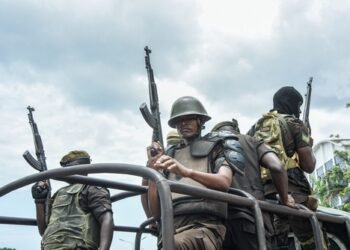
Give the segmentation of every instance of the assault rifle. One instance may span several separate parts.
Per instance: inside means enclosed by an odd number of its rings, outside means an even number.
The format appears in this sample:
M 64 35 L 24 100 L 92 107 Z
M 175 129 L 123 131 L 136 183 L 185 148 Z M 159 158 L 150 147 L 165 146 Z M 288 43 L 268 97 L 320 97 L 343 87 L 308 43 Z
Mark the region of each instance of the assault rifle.
M 29 112 L 28 115 L 29 123 L 31 127 L 33 135 L 34 142 L 37 159 L 36 160 L 28 150 L 24 152 L 23 156 L 27 163 L 35 169 L 41 172 L 43 171 L 47 171 L 46 158 L 41 137 L 39 133 L 37 125 L 34 120 L 32 112 L 36 110 L 32 107 L 28 106 L 27 108 Z M 48 223 L 48 205 L 50 197 L 51 191 L 51 185 L 49 180 L 47 181 L 48 187 L 48 194 L 45 203 L 45 222 Z
M 143 117 L 147 123 L 153 130 L 152 141 L 155 142 L 160 142 L 163 147 L 163 141 L 161 125 L 158 96 L 157 87 L 155 83 L 154 78 L 153 70 L 151 66 L 150 57 L 151 50 L 150 50 L 147 45 L 144 49 L 146 54 L 145 57 L 145 66 L 147 71 L 149 88 L 150 107 L 151 111 L 149 110 L 146 103 L 142 103 L 139 109 L 140 109 L 141 113 Z M 151 154 L 153 155 L 157 152 L 153 152 L 151 148 Z
M 307 91 L 305 95 L 305 102 L 303 116 L 303 121 L 306 126 L 308 129 L 310 136 L 311 134 L 311 128 L 309 118 L 309 114 L 311 98 L 312 85 L 313 77 L 310 77 L 308 82 L 307 83 Z

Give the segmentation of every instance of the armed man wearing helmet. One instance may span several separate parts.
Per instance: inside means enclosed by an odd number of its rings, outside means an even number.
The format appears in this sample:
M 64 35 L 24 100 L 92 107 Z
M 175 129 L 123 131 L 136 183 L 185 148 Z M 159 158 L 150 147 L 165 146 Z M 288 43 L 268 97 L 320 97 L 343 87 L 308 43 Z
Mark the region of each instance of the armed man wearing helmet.
M 242 173 L 242 156 L 237 138 L 233 135 L 226 138 L 211 134 L 202 137 L 201 133 L 204 123 L 210 119 L 205 109 L 199 100 L 190 96 L 185 96 L 176 100 L 173 105 L 171 111 L 171 116 L 168 122 L 169 126 L 176 129 L 185 143 L 175 145 L 169 148 L 165 154 L 163 151 L 162 146 L 157 143 L 151 145 L 158 153 L 154 156 L 149 154 L 149 159 L 148 166 L 156 170 L 164 172 L 167 178 L 170 180 L 199 187 L 204 187 L 227 192 L 231 184 L 233 174 L 237 172 Z M 223 202 L 219 202 L 205 199 L 200 199 L 182 194 L 172 193 L 173 205 L 174 211 L 175 249 L 221 249 L 226 230 L 224 224 L 227 214 L 227 204 Z M 149 210 L 152 216 L 159 218 L 160 214 L 159 202 L 155 183 L 150 182 L 148 195 L 149 205 Z M 161 236 L 157 248 L 162 249 Z
M 240 132 L 237 120 L 233 119 L 230 121 L 224 121 L 216 124 L 212 130 L 214 132 L 231 132 L 237 136 L 245 154 L 245 176 L 234 175 L 231 188 L 240 189 L 252 195 L 259 200 L 264 200 L 264 193 L 263 186 L 260 175 L 260 166 L 270 170 L 273 182 L 277 190 L 281 204 L 291 207 L 295 207 L 294 199 L 288 195 L 288 178 L 281 162 L 275 152 L 261 140 L 247 135 L 240 134 Z M 253 215 L 251 209 L 229 205 L 228 209 L 227 230 L 223 246 L 223 250 L 228 250 L 232 249 L 239 250 L 255 250 L 259 249 L 257 242 L 257 238 L 254 213 Z M 264 213 L 264 220 L 266 235 L 266 248 L 271 250 L 271 237 L 273 230 L 269 215 Z
M 42 236 L 42 249 L 47 250 L 109 250 L 113 236 L 113 218 L 112 209 L 109 191 L 105 188 L 82 184 L 71 184 L 58 190 L 51 199 L 50 205 L 49 218 L 48 225 L 45 221 L 45 200 L 48 193 L 48 186 L 46 181 L 42 181 L 33 185 L 32 190 L 32 195 L 35 200 L 36 206 L 36 213 L 39 231 Z M 63 157 L 60 162 L 62 167 L 69 167 L 82 164 L 90 164 L 91 160 L 89 154 L 84 151 L 76 150 L 70 152 Z
M 301 111 L 300 108 L 303 102 L 303 97 L 293 86 L 286 86 L 279 89 L 273 96 L 273 109 L 269 112 L 264 114 L 262 118 L 251 128 L 248 134 L 254 136 L 262 135 L 266 130 L 264 126 L 269 122 L 264 120 L 267 115 L 271 115 L 278 119 L 280 139 L 274 141 L 280 141 L 279 145 L 273 145 L 272 139 L 268 144 L 273 147 L 279 155 L 280 159 L 287 169 L 288 181 L 288 191 L 293 197 L 296 203 L 304 205 L 315 212 L 317 208 L 317 201 L 312 195 L 312 189 L 304 173 L 312 173 L 315 168 L 316 160 L 313 153 L 312 148 L 313 143 L 308 130 L 303 121 L 299 119 Z M 308 219 L 295 216 L 291 216 L 275 215 L 274 222 L 277 249 L 288 249 L 288 241 L 289 225 L 301 244 L 301 250 L 315 249 L 315 243 L 311 225 Z M 271 176 L 268 174 L 264 176 L 264 192 L 266 199 L 275 199 L 276 189 L 271 180 Z M 324 234 L 323 241 L 324 249 L 328 249 L 327 237 Z

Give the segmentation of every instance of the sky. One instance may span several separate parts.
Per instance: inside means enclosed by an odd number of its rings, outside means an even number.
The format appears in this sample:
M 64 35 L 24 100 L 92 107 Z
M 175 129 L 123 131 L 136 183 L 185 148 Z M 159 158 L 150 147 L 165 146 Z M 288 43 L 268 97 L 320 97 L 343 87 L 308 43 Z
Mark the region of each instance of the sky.
M 315 143 L 328 138 L 332 134 L 338 134 L 343 138 L 350 138 L 350 110 L 345 107 L 350 101 L 350 34 L 348 30 L 350 23 L 350 1 L 313 0 L 307 1 L 248 0 L 244 1 L 230 0 L 169 0 L 128 1 L 124 0 L 0 0 L 0 163 L 1 169 L 0 186 L 36 172 L 22 158 L 23 151 L 28 150 L 34 154 L 34 147 L 26 109 L 29 105 L 35 108 L 34 117 L 43 140 L 49 169 L 58 168 L 61 157 L 69 151 L 75 149 L 84 149 L 90 153 L 93 163 L 118 162 L 144 166 L 146 161 L 145 147 L 151 143 L 151 130 L 140 115 L 139 106 L 144 102 L 149 103 L 147 76 L 144 63 L 144 46 L 149 46 L 152 50 L 151 61 L 158 90 L 163 136 L 170 130 L 167 124 L 172 103 L 181 96 L 194 96 L 201 101 L 212 118 L 206 125 L 205 134 L 218 122 L 234 118 L 238 119 L 241 131 L 246 132 L 262 114 L 272 108 L 272 96 L 282 86 L 294 86 L 303 96 L 306 91 L 306 82 L 313 76 L 313 84 L 310 114 L 313 138 Z M 0 247 L 23 249 L 38 249 L 40 238 L 36 227 L 0 225 Z M 29 185 L 0 198 L 0 216 L 35 218 L 35 209 Z M 139 225 L 145 218 L 137 197 L 113 204 L 114 218 L 117 225 Z M 132 249 L 133 235 L 118 232 L 114 234 L 113 248 Z M 111 175 L 102 177 L 134 184 L 140 183 L 140 178 L 123 175 Z M 145 249 L 155 249 L 155 239 L 147 235 L 140 245 Z M 53 181 L 54 191 L 64 184 Z M 134 214 L 130 217 L 130 208 Z

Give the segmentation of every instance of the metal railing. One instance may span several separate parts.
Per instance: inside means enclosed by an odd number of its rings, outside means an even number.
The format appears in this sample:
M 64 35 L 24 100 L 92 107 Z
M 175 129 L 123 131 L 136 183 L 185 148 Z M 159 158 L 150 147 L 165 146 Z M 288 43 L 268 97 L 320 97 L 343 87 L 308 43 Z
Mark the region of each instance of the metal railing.
M 111 197 L 112 202 L 116 202 L 126 198 L 132 197 L 146 193 L 148 188 L 141 185 L 130 184 L 79 175 L 79 174 L 98 173 L 124 174 L 142 177 L 155 182 L 159 193 L 161 214 L 160 223 L 164 249 L 169 250 L 174 250 L 173 221 L 173 210 L 170 192 L 175 192 L 214 200 L 227 202 L 232 205 L 252 209 L 256 222 L 257 238 L 259 249 L 266 250 L 264 225 L 261 210 L 273 213 L 283 214 L 303 217 L 309 219 L 313 230 L 316 245 L 316 249 L 322 249 L 321 233 L 318 220 L 341 224 L 345 224 L 349 241 L 350 239 L 350 219 L 344 216 L 336 216 L 319 213 L 315 213 L 303 207 L 300 209 L 293 209 L 283 206 L 255 200 L 253 196 L 241 190 L 231 189 L 229 193 L 182 184 L 165 179 L 161 174 L 154 170 L 143 166 L 137 165 L 118 163 L 104 163 L 102 164 L 91 164 L 75 166 L 71 168 L 59 168 L 33 174 L 19 179 L 4 186 L 0 187 L 0 198 L 15 190 L 41 180 L 51 179 L 73 183 L 80 183 L 105 187 L 111 189 L 125 190 Z M 114 226 L 115 231 L 131 232 L 136 233 L 135 240 L 135 250 L 139 250 L 141 237 L 142 233 L 150 233 L 154 235 L 155 231 L 145 227 L 156 220 L 149 218 L 138 227 L 120 226 Z M 0 216 L 0 224 L 27 225 L 33 226 L 37 224 L 35 219 Z

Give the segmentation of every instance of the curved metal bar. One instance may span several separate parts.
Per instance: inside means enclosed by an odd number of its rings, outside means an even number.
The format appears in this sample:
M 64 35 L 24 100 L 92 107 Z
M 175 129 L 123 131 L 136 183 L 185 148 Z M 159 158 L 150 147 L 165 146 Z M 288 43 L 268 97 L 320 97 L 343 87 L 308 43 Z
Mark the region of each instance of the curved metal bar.
M 98 186 L 115 189 L 119 189 L 123 190 L 136 192 L 143 193 L 147 192 L 147 188 L 143 186 L 131 184 L 128 184 L 114 181 L 97 178 L 87 176 L 75 175 L 73 176 L 69 176 L 54 178 L 55 180 L 64 181 L 70 183 L 81 183 L 85 184 Z
M 184 184 L 172 181 L 168 181 L 170 188 L 172 192 L 190 195 L 192 196 L 205 198 L 215 200 L 224 201 L 234 205 L 246 207 L 251 208 L 254 206 L 254 201 L 251 200 L 244 197 L 239 196 L 220 191 L 215 190 L 206 188 L 202 188 L 193 186 L 192 185 Z
M 112 203 L 115 202 L 119 201 L 123 199 L 131 197 L 140 195 L 140 193 L 136 192 L 124 191 L 126 192 L 122 192 L 111 196 L 111 201 Z
M 37 221 L 35 219 L 29 218 L 11 217 L 0 216 L 0 224 L 18 225 L 22 225 L 35 226 L 37 225 Z
M 323 250 L 323 242 L 325 242 L 322 234 L 320 225 L 318 221 L 315 213 L 310 210 L 306 207 L 300 204 L 298 204 L 299 207 L 304 210 L 312 213 L 312 215 L 309 219 L 312 227 L 314 239 L 316 249 L 319 250 Z
M 286 206 L 275 204 L 277 203 L 270 203 L 266 201 L 262 201 L 258 200 L 259 205 L 262 210 L 267 211 L 274 213 L 281 214 L 289 215 L 293 215 L 309 219 L 309 218 L 313 216 L 314 214 L 313 212 L 304 210 L 304 211 L 297 209 L 290 208 Z
M 135 250 L 139 250 L 140 248 L 141 239 L 142 233 L 146 226 L 151 224 L 152 223 L 156 221 L 156 219 L 152 217 L 149 218 L 141 224 L 140 225 L 139 229 L 140 229 L 137 233 L 136 231 L 135 242 Z M 155 233 L 154 231 L 153 233 Z
M 230 187 L 229 192 L 230 193 L 235 194 L 246 197 L 251 200 L 255 202 L 252 208 L 254 215 L 256 224 L 255 222 L 258 244 L 260 250 L 266 250 L 266 244 L 265 231 L 263 218 L 261 210 L 257 201 L 256 198 L 249 193 L 239 189 L 231 188 Z
M 321 250 L 323 249 L 322 244 L 322 239 L 320 230 L 321 230 L 318 220 L 315 213 L 304 206 L 300 204 L 298 204 L 299 209 L 294 209 L 274 203 L 263 201 L 258 201 L 262 209 L 265 210 L 277 213 L 282 214 L 292 215 L 302 217 L 309 219 L 310 222 L 312 227 L 316 249 Z
M 47 171 L 43 172 L 36 173 L 22 178 L 12 182 L 0 188 L 0 197 L 14 190 L 35 182 L 42 180 L 49 179 L 54 179 L 71 175 L 79 174 L 98 173 L 112 173 L 134 175 L 151 179 L 155 181 L 159 179 L 164 179 L 164 177 L 156 171 L 152 169 L 143 166 L 127 164 L 117 163 L 100 163 L 98 164 L 88 164 L 71 167 L 51 169 Z
M 175 245 L 173 231 L 174 231 L 172 198 L 171 193 L 169 182 L 164 178 L 165 179 L 159 180 L 156 183 L 156 184 L 158 191 L 159 198 L 160 202 L 161 212 L 161 232 L 163 245 L 163 249 L 175 250 Z
M 162 232 L 163 237 L 167 240 L 164 243 L 164 249 L 174 250 L 173 225 L 173 216 L 168 216 L 173 214 L 172 202 L 171 198 L 169 185 L 164 177 L 158 172 L 152 169 L 143 166 L 119 163 L 99 163 L 97 164 L 87 164 L 70 167 L 53 169 L 43 172 L 33 174 L 12 182 L 0 188 L 0 197 L 1 197 L 12 191 L 22 187 L 41 180 L 52 179 L 62 177 L 69 175 L 95 173 L 113 173 L 134 175 L 150 179 L 156 183 L 160 200 Z
M 326 222 L 330 222 L 340 224 L 346 223 L 348 220 L 350 223 L 350 218 L 342 215 L 329 214 L 322 211 L 322 212 L 317 211 L 316 214 L 316 218 L 317 216 L 318 220 Z M 350 240 L 350 236 L 349 234 L 349 238 Z
M 134 233 L 136 233 L 140 231 L 140 228 L 139 227 L 123 226 L 115 226 L 113 227 L 114 231 Z M 153 234 L 154 232 L 154 231 L 150 229 L 145 228 L 141 231 L 144 233 L 146 233 Z
M 347 232 L 346 234 L 347 236 L 348 241 L 346 245 L 349 247 L 350 243 L 349 240 L 350 242 L 350 220 L 348 220 L 350 219 L 346 220 L 345 224 Z

